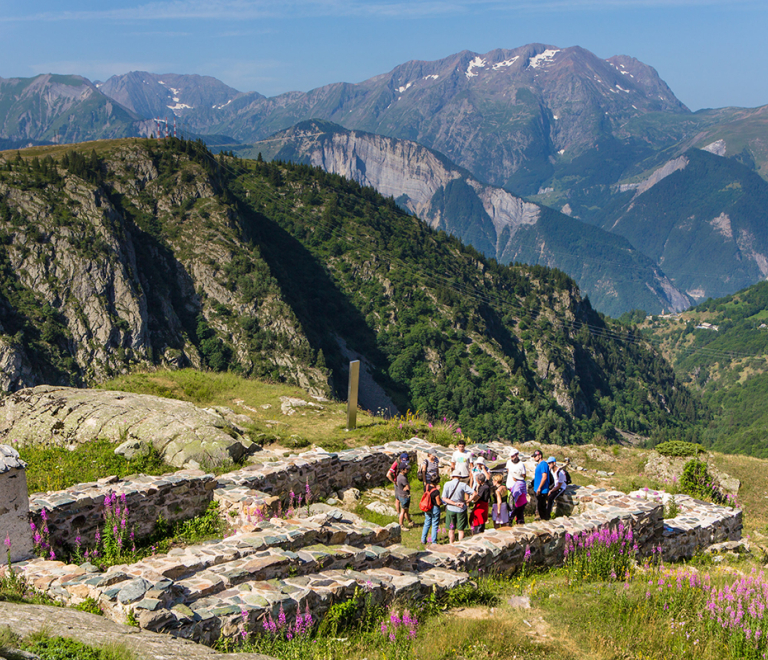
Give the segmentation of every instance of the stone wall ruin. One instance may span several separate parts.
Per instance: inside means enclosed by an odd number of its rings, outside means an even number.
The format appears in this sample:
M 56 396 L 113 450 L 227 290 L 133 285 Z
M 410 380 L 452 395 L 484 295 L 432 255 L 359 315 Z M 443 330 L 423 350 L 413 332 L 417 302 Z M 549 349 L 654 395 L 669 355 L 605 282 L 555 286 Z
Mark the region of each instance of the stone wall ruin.
M 640 491 L 629 494 L 593 486 L 570 486 L 566 505 L 573 515 L 485 532 L 450 546 L 432 545 L 420 550 L 401 546 L 399 525 L 377 526 L 347 511 L 324 504 L 312 504 L 310 512 L 296 510 L 287 519 L 267 517 L 279 501 L 285 507 L 289 491 L 300 492 L 308 485 L 317 498 L 348 488 L 381 485 L 390 464 L 403 451 L 414 459 L 423 456 L 433 447 L 419 438 L 377 447 L 358 448 L 333 454 L 317 450 L 269 463 L 254 465 L 219 477 L 189 472 L 142 478 L 143 488 L 136 488 L 135 480 L 91 484 L 78 495 L 57 493 L 34 497 L 33 515 L 38 515 L 43 498 L 51 507 L 48 520 L 72 530 L 74 508 L 93 507 L 109 491 L 129 491 L 128 497 L 144 499 L 146 505 L 132 504 L 145 525 L 174 490 L 162 490 L 175 476 L 180 487 L 199 494 L 197 508 L 217 500 L 222 514 L 236 532 L 219 542 L 187 547 L 102 571 L 88 564 L 80 566 L 39 559 L 14 564 L 37 589 L 66 604 L 76 604 L 90 597 L 98 601 L 107 616 L 122 623 L 130 616 L 144 628 L 212 644 L 220 635 L 234 637 L 243 629 L 257 631 L 268 614 L 275 619 L 281 607 L 288 617 L 309 609 L 318 621 L 333 603 L 353 598 L 356 591 L 365 590 L 378 603 L 423 598 L 470 581 L 470 571 L 519 571 L 529 550 L 528 566 L 557 566 L 563 564 L 566 536 L 623 526 L 632 528 L 641 558 L 661 549 L 665 560 L 684 558 L 713 543 L 741 538 L 742 512 L 676 495 L 679 517 L 665 520 L 663 514 L 666 493 Z M 489 446 L 503 461 L 511 448 L 493 442 Z M 436 450 L 445 468 L 451 452 L 439 446 Z

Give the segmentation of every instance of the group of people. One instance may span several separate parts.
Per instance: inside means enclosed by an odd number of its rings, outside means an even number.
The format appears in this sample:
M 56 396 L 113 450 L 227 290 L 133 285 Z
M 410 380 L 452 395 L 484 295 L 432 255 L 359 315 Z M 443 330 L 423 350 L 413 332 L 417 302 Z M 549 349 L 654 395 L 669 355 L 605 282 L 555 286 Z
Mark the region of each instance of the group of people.
M 460 440 L 451 458 L 451 478 L 440 491 L 439 458 L 433 448 L 418 470 L 418 479 L 424 482 L 424 494 L 419 506 L 425 515 L 421 541 L 425 544 L 430 540 L 436 542 L 442 507 L 446 506 L 445 523 L 448 530 L 449 544 L 462 539 L 469 528 L 473 534 L 482 533 L 490 517 L 495 528 L 515 524 L 524 524 L 524 510 L 528 503 L 528 474 L 517 449 L 512 449 L 510 458 L 506 463 L 506 480 L 501 472 L 491 475 L 482 456 L 475 456 L 467 451 L 464 440 Z M 566 467 L 568 463 L 558 466 L 555 457 L 550 456 L 545 462 L 541 451 L 537 450 L 533 454 L 536 465 L 531 486 L 536 496 L 538 517 L 543 520 L 549 520 L 557 498 L 565 492 L 569 481 Z M 409 510 L 411 501 L 410 486 L 407 475 L 410 467 L 408 453 L 403 453 L 392 465 L 386 477 L 395 484 L 396 508 L 401 526 L 413 524 Z

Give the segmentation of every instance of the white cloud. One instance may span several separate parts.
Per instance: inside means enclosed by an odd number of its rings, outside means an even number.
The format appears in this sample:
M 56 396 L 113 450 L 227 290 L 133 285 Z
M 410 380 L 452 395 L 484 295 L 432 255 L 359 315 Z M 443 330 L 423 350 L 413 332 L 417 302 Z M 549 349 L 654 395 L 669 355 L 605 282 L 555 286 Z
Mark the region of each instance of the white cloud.
M 297 16 L 371 16 L 401 18 L 462 14 L 487 10 L 509 13 L 518 10 L 537 10 L 542 12 L 569 10 L 588 10 L 606 8 L 650 8 L 716 6 L 722 4 L 721 0 L 413 0 L 409 1 L 401 0 L 156 0 L 124 7 L 95 10 L 71 10 L 12 15 L 6 11 L 0 13 L 0 22 L 91 20 L 133 21 L 182 20 L 233 20 L 242 21 L 270 18 L 293 18 Z M 731 0 L 730 5 L 761 7 L 763 0 Z
M 0 17 L 0 22 L 37 21 L 99 20 L 130 21 L 174 19 L 236 20 L 240 21 L 257 19 L 294 17 L 298 15 L 309 16 L 382 16 L 403 17 L 424 15 L 449 14 L 465 11 L 469 5 L 497 3 L 480 0 L 415 0 L 411 2 L 381 0 L 370 2 L 363 0 L 346 1 L 342 0 L 160 0 L 128 7 L 97 10 L 73 10 L 42 12 L 14 16 L 6 14 Z

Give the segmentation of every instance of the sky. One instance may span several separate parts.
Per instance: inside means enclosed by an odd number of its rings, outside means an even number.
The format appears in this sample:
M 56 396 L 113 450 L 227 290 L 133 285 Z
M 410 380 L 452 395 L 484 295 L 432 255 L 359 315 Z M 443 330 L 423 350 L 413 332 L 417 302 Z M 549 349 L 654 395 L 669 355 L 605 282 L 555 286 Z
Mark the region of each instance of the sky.
M 133 69 L 161 73 L 194 73 L 213 76 L 241 91 L 257 91 L 268 96 L 294 90 L 305 91 L 334 82 L 360 82 L 410 60 L 436 60 L 465 49 L 483 54 L 495 48 L 513 48 L 536 42 L 563 48 L 578 45 L 605 59 L 618 54 L 630 55 L 655 68 L 681 101 L 693 110 L 727 106 L 753 107 L 768 104 L 768 0 L 360 0 L 159 0 L 139 3 L 126 0 L 48 0 L 27 2 L 0 0 L 0 77 L 27 77 L 42 73 L 73 73 L 98 81 Z

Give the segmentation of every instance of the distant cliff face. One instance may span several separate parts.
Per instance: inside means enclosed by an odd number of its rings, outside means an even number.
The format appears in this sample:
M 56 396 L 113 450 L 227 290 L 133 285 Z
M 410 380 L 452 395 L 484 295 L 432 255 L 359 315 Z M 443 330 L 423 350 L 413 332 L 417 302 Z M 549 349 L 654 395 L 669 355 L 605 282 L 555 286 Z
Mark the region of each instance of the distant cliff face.
M 416 143 L 358 131 L 349 131 L 328 122 L 308 121 L 240 152 L 252 156 L 258 151 L 268 157 L 310 164 L 376 189 L 381 194 L 395 198 L 398 204 L 436 229 L 442 229 L 502 263 L 519 261 L 559 268 L 573 276 L 598 309 L 615 316 L 639 306 L 655 313 L 664 309 L 683 310 L 690 304 L 688 298 L 674 287 L 662 272 L 620 237 L 525 200 L 502 189 L 485 185 L 441 155 Z
M 232 210 L 222 198 L 222 191 L 212 174 L 190 159 L 150 150 L 135 143 L 115 144 L 106 160 L 96 156 L 59 160 L 0 160 L 0 364 L 4 366 L 0 389 L 11 390 L 38 384 L 85 384 L 99 381 L 131 368 L 155 366 L 213 368 L 236 367 L 248 374 L 287 378 L 319 392 L 327 389 L 325 376 L 295 352 L 309 351 L 306 338 L 269 275 L 255 284 L 243 281 L 249 274 L 269 271 L 257 251 L 242 247 Z

